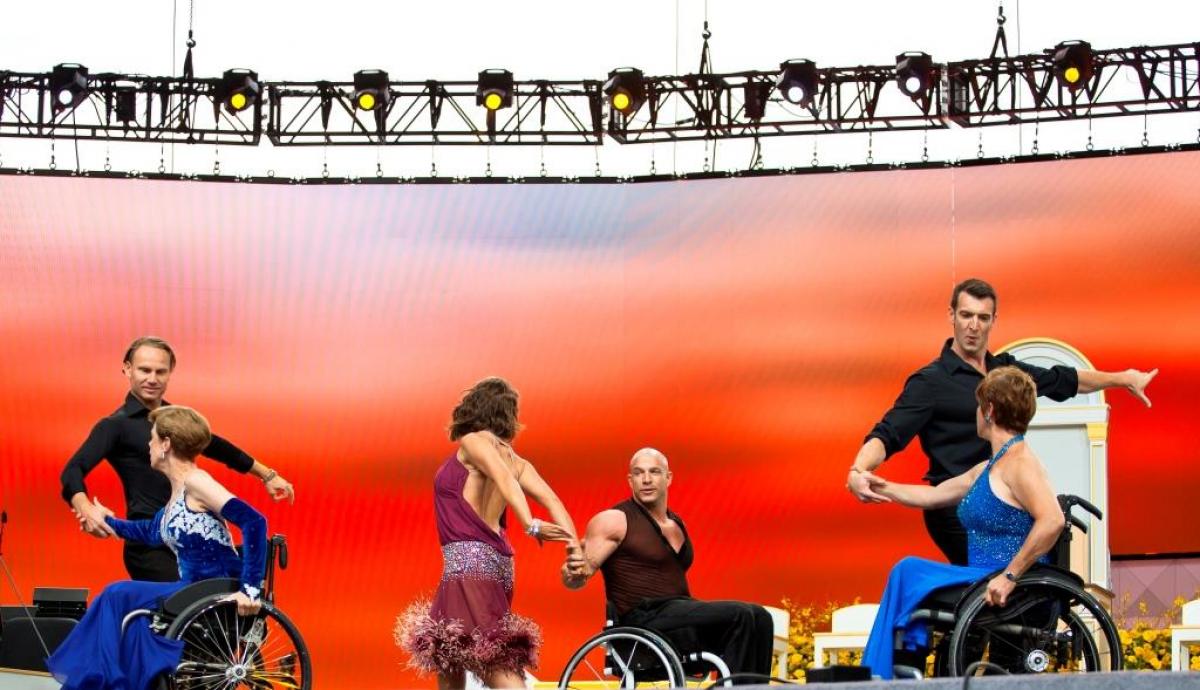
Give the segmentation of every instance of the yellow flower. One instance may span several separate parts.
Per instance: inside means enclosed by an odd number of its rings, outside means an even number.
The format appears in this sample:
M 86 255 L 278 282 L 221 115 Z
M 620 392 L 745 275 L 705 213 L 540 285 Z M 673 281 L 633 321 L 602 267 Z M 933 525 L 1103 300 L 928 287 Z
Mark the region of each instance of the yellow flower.
M 1124 630 L 1119 630 L 1120 641 L 1123 646 L 1129 646 L 1132 642 L 1132 637 L 1128 631 Z
M 1158 630 L 1148 629 L 1143 632 L 1142 635 L 1143 639 L 1147 642 L 1154 642 L 1158 635 Z

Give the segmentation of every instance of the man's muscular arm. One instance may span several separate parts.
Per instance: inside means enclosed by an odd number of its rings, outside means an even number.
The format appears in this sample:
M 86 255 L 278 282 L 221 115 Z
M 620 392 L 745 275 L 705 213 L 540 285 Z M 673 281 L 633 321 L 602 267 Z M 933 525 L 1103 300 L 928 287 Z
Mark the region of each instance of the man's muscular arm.
M 588 523 L 585 534 L 581 543 L 568 544 L 566 561 L 562 567 L 561 573 L 563 585 L 570 589 L 578 589 L 583 587 L 621 543 L 625 537 L 627 526 L 625 514 L 618 510 L 609 509 L 599 513 Z

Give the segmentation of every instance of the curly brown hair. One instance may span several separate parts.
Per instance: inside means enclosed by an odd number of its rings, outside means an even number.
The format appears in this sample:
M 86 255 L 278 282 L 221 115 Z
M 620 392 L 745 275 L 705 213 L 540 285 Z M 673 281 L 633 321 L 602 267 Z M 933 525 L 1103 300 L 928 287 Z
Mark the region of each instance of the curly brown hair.
M 489 377 L 480 381 L 465 392 L 461 400 L 454 410 L 448 430 L 450 439 L 456 441 L 468 433 L 480 431 L 490 431 L 504 441 L 511 441 L 522 427 L 518 420 L 518 392 L 504 379 L 497 377 Z
M 1030 376 L 1015 366 L 1003 366 L 989 371 L 976 389 L 976 398 L 981 408 L 990 403 L 993 407 L 992 422 L 1000 427 L 1019 434 L 1025 433 L 1036 411 L 1037 386 Z

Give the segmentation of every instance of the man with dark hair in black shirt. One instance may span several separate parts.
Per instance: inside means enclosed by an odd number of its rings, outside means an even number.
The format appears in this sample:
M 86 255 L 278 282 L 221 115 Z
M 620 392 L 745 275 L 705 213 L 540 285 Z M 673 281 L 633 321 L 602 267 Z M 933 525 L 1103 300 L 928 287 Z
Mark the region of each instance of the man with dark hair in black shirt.
M 121 407 L 95 424 L 89 436 L 67 463 L 61 475 L 62 496 L 71 505 L 83 531 L 102 539 L 114 534 L 99 510 L 88 498 L 84 477 L 106 458 L 120 477 L 125 495 L 127 520 L 149 519 L 168 502 L 171 490 L 167 478 L 151 468 L 148 445 L 151 432 L 150 411 L 169 404 L 162 399 L 176 363 L 175 353 L 167 342 L 157 337 L 147 336 L 136 339 L 126 351 L 122 371 L 129 381 L 130 389 Z M 250 473 L 261 479 L 273 499 L 294 501 L 294 488 L 283 477 L 220 437 L 214 435 L 203 454 L 243 473 Z M 174 555 L 166 547 L 152 547 L 126 540 L 124 544 L 125 568 L 133 579 L 166 582 L 177 580 L 179 575 Z
M 974 391 L 986 372 L 1003 365 L 1015 365 L 1034 378 L 1039 394 L 1061 402 L 1074 396 L 1116 387 L 1125 388 L 1150 407 L 1145 390 L 1159 370 L 1145 372 L 1132 369 L 1114 373 L 1055 366 L 1047 369 L 1017 361 L 1011 354 L 992 355 L 988 350 L 988 338 L 996 317 L 997 295 L 987 282 L 972 278 L 959 283 L 952 292 L 949 314 L 954 336 L 946 342 L 937 358 L 910 376 L 895 404 L 868 434 L 849 471 L 847 487 L 862 503 L 890 502 L 870 489 L 871 473 L 887 458 L 905 448 L 915 435 L 931 464 L 925 478 L 932 486 L 965 472 L 989 456 L 989 444 L 976 435 Z M 930 536 L 952 564 L 967 565 L 966 533 L 958 519 L 955 507 L 925 511 L 924 520 Z

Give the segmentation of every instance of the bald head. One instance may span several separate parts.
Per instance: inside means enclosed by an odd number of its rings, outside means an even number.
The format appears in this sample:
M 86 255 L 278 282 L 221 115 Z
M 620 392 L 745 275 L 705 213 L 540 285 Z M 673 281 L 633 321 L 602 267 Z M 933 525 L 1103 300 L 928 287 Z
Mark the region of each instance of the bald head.
M 668 469 L 668 461 L 665 455 L 656 449 L 649 447 L 645 447 L 635 452 L 630 461 L 631 469 L 641 459 L 652 461 L 659 463 L 664 469 Z

